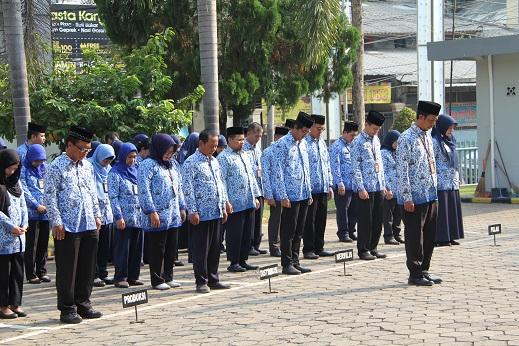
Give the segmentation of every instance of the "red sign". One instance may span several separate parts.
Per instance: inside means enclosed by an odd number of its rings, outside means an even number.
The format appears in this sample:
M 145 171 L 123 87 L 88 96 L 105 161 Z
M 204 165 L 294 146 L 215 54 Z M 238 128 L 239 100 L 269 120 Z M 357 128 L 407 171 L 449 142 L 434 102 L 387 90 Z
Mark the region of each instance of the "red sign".
M 447 101 L 446 106 L 446 114 L 450 114 L 454 118 L 455 118 L 458 123 L 458 127 L 477 127 L 477 118 L 476 120 L 477 112 L 477 107 L 476 102 L 452 103 L 452 112 L 449 107 L 450 105 Z

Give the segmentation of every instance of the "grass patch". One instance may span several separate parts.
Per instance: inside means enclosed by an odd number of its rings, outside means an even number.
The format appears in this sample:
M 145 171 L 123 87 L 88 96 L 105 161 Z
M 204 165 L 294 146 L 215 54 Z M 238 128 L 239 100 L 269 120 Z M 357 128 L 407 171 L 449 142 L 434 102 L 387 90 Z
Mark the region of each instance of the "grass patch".
M 472 184 L 470 185 L 464 185 L 460 186 L 460 195 L 463 196 L 474 196 L 476 187 L 477 187 L 477 184 Z

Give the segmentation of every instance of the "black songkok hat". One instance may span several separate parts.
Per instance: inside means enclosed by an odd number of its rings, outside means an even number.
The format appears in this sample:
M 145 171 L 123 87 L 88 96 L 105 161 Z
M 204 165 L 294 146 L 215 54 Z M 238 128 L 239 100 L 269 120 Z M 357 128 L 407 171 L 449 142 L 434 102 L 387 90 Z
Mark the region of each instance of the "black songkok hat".
M 312 114 L 311 116 L 315 123 L 315 124 L 324 125 L 325 123 L 325 116 L 316 114 Z
M 227 136 L 228 136 L 244 134 L 247 132 L 247 129 L 242 127 L 230 127 L 226 129 Z
M 287 127 L 275 127 L 275 135 L 279 135 L 283 136 L 287 134 L 288 134 L 289 130 L 289 128 Z
M 437 103 L 429 101 L 419 101 L 418 104 L 417 109 L 417 113 L 422 114 L 427 114 L 425 115 L 432 114 L 438 116 L 440 112 L 441 108 L 441 105 Z
M 302 127 L 309 128 L 314 124 L 314 121 L 311 116 L 306 113 L 301 111 L 301 113 L 300 111 L 296 120 L 296 123 L 300 124 Z
M 44 125 L 40 125 L 32 122 L 29 122 L 28 125 L 28 130 L 34 132 L 41 133 L 45 133 L 47 128 L 48 127 Z
M 294 126 L 296 121 L 293 119 L 286 119 L 285 123 L 285 127 L 288 127 L 286 128 L 292 129 Z
M 368 122 L 377 126 L 382 126 L 384 122 L 385 118 L 384 115 L 379 112 L 375 111 L 370 111 L 367 116 L 366 118 L 367 122 Z
M 94 135 L 94 133 L 93 132 L 85 128 L 77 126 L 71 126 L 69 130 L 69 136 L 80 140 L 86 142 L 90 143 L 92 139 Z
M 359 126 L 356 122 L 350 121 L 346 121 L 344 124 L 344 128 L 343 132 L 345 132 L 358 131 Z

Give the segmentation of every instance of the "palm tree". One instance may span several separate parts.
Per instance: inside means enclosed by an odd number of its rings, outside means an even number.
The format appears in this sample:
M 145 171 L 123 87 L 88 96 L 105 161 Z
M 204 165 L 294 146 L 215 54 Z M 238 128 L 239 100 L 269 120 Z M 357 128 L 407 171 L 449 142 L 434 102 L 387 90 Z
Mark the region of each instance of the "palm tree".
M 203 99 L 203 109 L 206 129 L 214 130 L 219 133 L 219 107 L 218 74 L 218 52 L 217 29 L 217 21 L 216 0 L 197 0 L 198 21 L 199 33 L 200 58 L 201 66 L 201 81 L 205 89 L 205 93 Z
M 27 130 L 27 125 L 30 120 L 30 114 L 29 97 L 26 62 L 20 0 L 2 0 L 2 8 L 4 24 L 4 30 L 7 54 L 10 72 L 10 86 L 13 102 L 13 111 L 17 142 L 19 146 L 25 141 Z

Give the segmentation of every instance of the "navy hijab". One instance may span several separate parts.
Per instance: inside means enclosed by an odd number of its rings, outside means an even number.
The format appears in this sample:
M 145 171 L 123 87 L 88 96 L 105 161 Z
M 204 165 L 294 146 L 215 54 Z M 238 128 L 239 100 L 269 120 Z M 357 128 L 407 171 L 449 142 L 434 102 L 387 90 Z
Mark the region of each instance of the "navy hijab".
M 192 132 L 186 139 L 182 145 L 178 156 L 178 160 L 181 165 L 184 161 L 190 156 L 195 153 L 198 147 L 199 141 L 199 133 L 195 132 Z
M 128 180 L 133 184 L 137 184 L 137 169 L 135 163 L 129 167 L 126 163 L 127 156 L 132 152 L 136 152 L 137 154 L 137 149 L 134 144 L 127 142 L 129 143 L 122 143 L 119 150 L 117 157 L 117 161 L 112 168 L 113 172 L 120 175 L 123 179 Z
M 450 126 L 458 124 L 455 119 L 448 115 L 440 115 L 437 121 L 435 126 L 432 131 L 432 136 L 438 140 L 440 144 L 440 148 L 443 154 L 449 159 L 449 163 L 450 167 L 454 168 L 458 168 L 458 155 L 456 149 L 456 141 L 454 135 L 447 136 L 446 133 Z M 446 148 L 447 146 L 450 150 L 450 153 Z
M 171 136 L 167 134 L 160 133 L 153 136 L 151 141 L 150 152 L 150 157 L 156 161 L 162 166 L 168 169 L 172 168 L 172 161 L 164 161 L 163 158 L 164 154 L 171 148 L 175 147 L 177 145 L 175 141 Z
M 19 180 L 21 171 L 21 165 L 18 166 L 18 168 L 11 176 L 7 177 L 5 175 L 5 169 L 11 166 L 20 162 L 19 156 L 15 150 L 9 149 L 5 149 L 0 151 L 0 211 L 9 217 L 9 212 L 10 200 L 9 193 L 16 197 L 20 197 L 22 194 L 22 190 L 19 184 Z
M 392 146 L 394 142 L 398 140 L 400 136 L 400 132 L 396 130 L 390 130 L 385 136 L 382 143 L 381 147 L 392 152 L 396 150 Z

